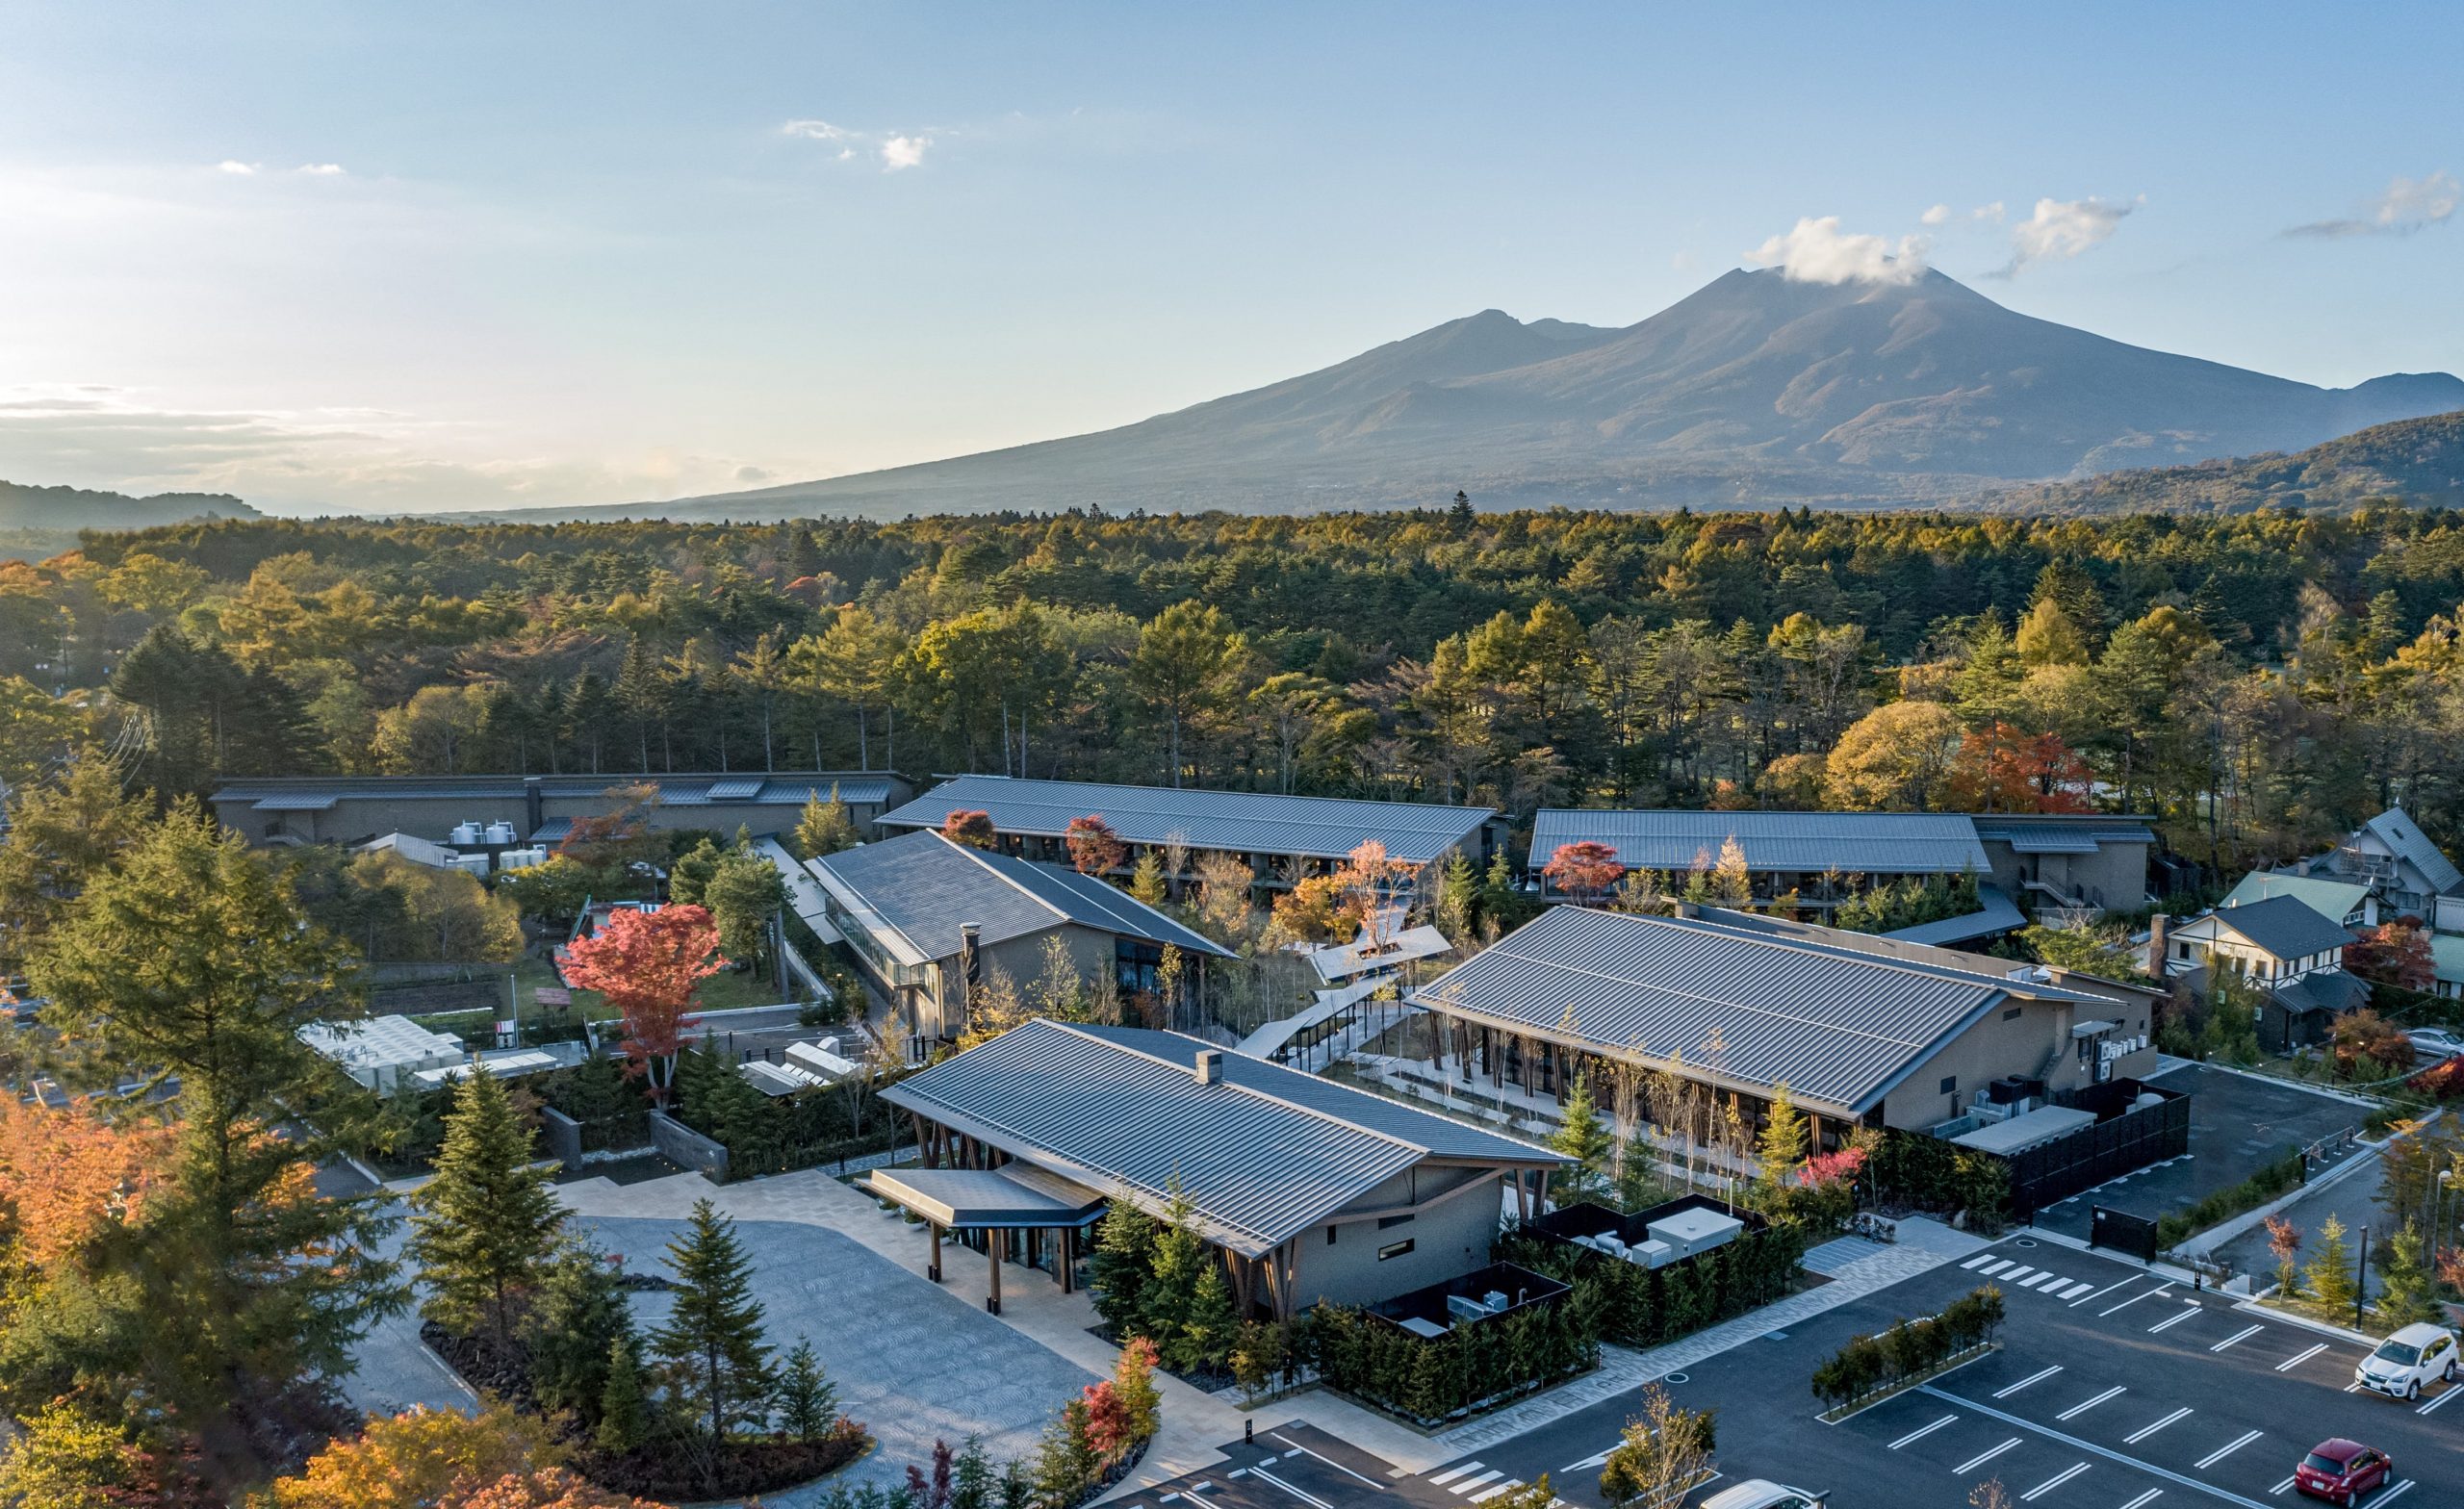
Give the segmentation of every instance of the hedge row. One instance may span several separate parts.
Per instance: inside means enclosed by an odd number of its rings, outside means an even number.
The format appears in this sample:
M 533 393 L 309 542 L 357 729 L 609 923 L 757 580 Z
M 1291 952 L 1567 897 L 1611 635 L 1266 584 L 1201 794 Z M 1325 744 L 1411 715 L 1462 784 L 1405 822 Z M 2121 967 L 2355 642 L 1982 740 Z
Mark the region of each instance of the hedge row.
M 2199 1232 L 2264 1204 L 2300 1186 L 2305 1166 L 2301 1150 L 2294 1149 L 2237 1185 L 2216 1190 L 2186 1211 L 2165 1215 L 2157 1221 L 2157 1240 L 2160 1250 L 2170 1249 Z
M 1598 1365 L 1598 1333 L 1576 1295 L 1487 1319 L 1455 1326 L 1441 1338 L 1422 1338 L 1363 1310 L 1321 1303 L 1302 1320 L 1298 1337 L 1305 1358 L 1324 1385 L 1427 1427 L 1519 1396 Z
M 1937 1369 L 1956 1355 L 1992 1339 L 2004 1317 L 2004 1293 L 1989 1284 L 1952 1302 L 1938 1316 L 1900 1321 L 1880 1336 L 1857 1335 L 1812 1373 L 1811 1388 L 1817 1397 L 1835 1409 Z
M 1493 1246 L 1493 1259 L 1527 1266 L 1575 1287 L 1577 1305 L 1597 1318 L 1602 1339 L 1636 1348 L 1655 1346 L 1784 1297 L 1791 1292 L 1807 1241 L 1802 1227 L 1783 1224 L 1748 1232 L 1707 1253 L 1653 1268 L 1527 1231 L 1507 1231 Z

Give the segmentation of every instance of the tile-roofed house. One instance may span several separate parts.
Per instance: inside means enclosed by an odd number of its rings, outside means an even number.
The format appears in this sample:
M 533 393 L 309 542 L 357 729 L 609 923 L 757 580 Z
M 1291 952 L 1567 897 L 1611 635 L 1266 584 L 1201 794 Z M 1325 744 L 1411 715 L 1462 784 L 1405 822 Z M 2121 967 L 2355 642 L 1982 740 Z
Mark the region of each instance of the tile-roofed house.
M 1563 907 L 1545 914 L 1415 993 L 1412 999 L 1455 1027 L 1456 1074 L 1474 1072 L 1472 1044 L 1492 1081 L 1562 1080 L 1586 1058 L 1660 1070 L 1765 1102 L 1784 1083 L 1800 1105 L 1843 1123 L 1875 1117 L 1892 1126 L 1924 1127 L 1957 1114 L 1959 1104 L 1992 1079 L 2016 1076 L 2086 1083 L 2138 1072 L 2144 1048 L 2146 1007 L 2125 993 L 2054 984 L 2036 966 L 1749 914 L 1708 911 L 1687 916 L 1631 915 Z
M 956 843 L 926 830 L 808 861 L 803 869 L 822 888 L 826 921 L 850 945 L 873 982 L 890 1000 L 911 1033 L 930 1042 L 955 1037 L 965 1026 L 966 980 L 984 984 L 997 969 L 1023 985 L 1044 974 L 1046 940 L 1059 940 L 1083 981 L 1103 982 L 1125 997 L 1155 989 L 1164 948 L 1176 948 L 1195 964 L 1231 954 L 1194 930 L 1105 882 L 1068 870 Z M 1201 988 L 1199 967 L 1184 974 L 1184 989 Z
M 1269 793 L 1156 787 L 962 774 L 884 816 L 885 828 L 937 829 L 953 811 L 984 810 L 1004 841 L 1034 857 L 1063 858 L 1060 843 L 1073 819 L 1099 815 L 1123 842 L 1135 848 L 1182 843 L 1194 852 L 1216 852 L 1247 857 L 1266 879 L 1272 861 L 1337 863 L 1369 839 L 1383 843 L 1390 858 L 1417 865 L 1434 864 L 1460 850 L 1476 861 L 1485 858 L 1496 810 L 1418 803 L 1294 797 Z
M 2276 896 L 2218 908 L 2211 914 L 2220 926 L 2275 959 L 2290 962 L 2330 954 L 2340 955 L 2344 946 L 2353 940 L 2353 932 L 2339 921 L 2330 920 L 2303 901 L 2290 896 Z M 2179 937 L 2184 930 L 2176 928 L 2174 936 Z
M 1502 1182 L 1563 1165 L 1562 1155 L 1166 1032 L 1067 1025 L 1038 1019 L 896 1083 L 883 1096 L 917 1118 L 927 1164 L 992 1169 L 1021 1166 L 1160 1215 L 1176 1193 L 1190 1201 L 1194 1230 L 1231 1258 L 1245 1307 L 1288 1314 L 1322 1297 L 1359 1304 L 1483 1266 L 1502 1214 Z
M 2343 948 L 2354 938 L 2353 931 L 2292 894 L 2277 894 L 2210 910 L 2169 928 L 2166 949 L 2168 973 L 2191 977 L 2193 987 L 2204 991 L 2214 971 L 2227 969 L 2267 994 L 2261 1012 L 2261 1041 L 2269 1047 L 2288 1048 L 2323 1039 L 2335 1015 L 2367 998 L 2363 983 L 2343 970 Z

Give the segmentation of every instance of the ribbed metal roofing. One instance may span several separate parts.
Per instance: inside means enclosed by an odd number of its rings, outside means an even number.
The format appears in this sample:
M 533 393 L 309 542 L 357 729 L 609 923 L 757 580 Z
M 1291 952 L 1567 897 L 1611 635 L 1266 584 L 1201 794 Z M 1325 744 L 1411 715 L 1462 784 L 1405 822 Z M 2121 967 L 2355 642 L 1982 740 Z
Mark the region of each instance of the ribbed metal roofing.
M 1430 1156 L 1429 1147 L 1356 1119 L 1346 1119 L 1288 1094 L 1269 1093 L 1252 1085 L 1228 1053 L 1221 1082 L 1202 1084 L 1194 1072 L 1195 1056 L 1210 1045 L 1173 1033 L 1141 1033 L 1138 1039 L 1164 1050 L 1150 1053 L 1116 1037 L 1117 1030 L 1079 1028 L 1037 1020 L 915 1074 L 883 1091 L 890 1103 L 981 1137 L 1012 1156 L 1155 1211 L 1175 1184 L 1193 1204 L 1200 1234 L 1244 1255 L 1259 1255 L 1365 1196 Z M 1559 1161 L 1545 1150 L 1514 1144 L 1527 1165 Z M 1442 1121 L 1397 1106 L 1417 1119 Z
M 2343 925 L 2345 919 L 2364 910 L 2370 888 L 2364 883 L 2323 877 L 2256 871 L 2244 877 L 2220 904 L 2220 908 L 2228 908 L 2276 897 L 2289 897 L 2303 903 L 2328 920 Z
M 2449 894 L 2464 883 L 2464 875 L 2421 830 L 2416 822 L 2400 808 L 2392 808 L 2365 823 L 2365 829 L 2385 843 L 2392 851 L 2413 864 L 2428 883 L 2427 888 L 2432 894 Z
M 747 804 L 768 806 L 801 806 L 810 795 L 828 796 L 834 785 L 847 804 L 886 805 L 892 794 L 892 778 L 886 773 L 824 773 L 655 775 L 633 773 L 550 776 L 535 778 L 541 796 L 554 800 L 597 800 L 613 787 L 646 784 L 659 787 L 663 805 Z M 455 777 L 247 778 L 227 780 L 211 798 L 214 803 L 247 802 L 264 810 L 307 809 L 270 805 L 311 797 L 325 802 L 348 800 L 518 800 L 525 797 L 528 781 L 521 776 Z
M 1736 837 L 1750 871 L 1799 874 L 1989 874 L 1991 867 L 1969 818 L 1960 814 L 1582 809 L 1544 808 L 1536 814 L 1531 851 L 1536 869 L 1563 844 L 1589 841 L 1608 845 L 1628 868 L 1677 872 L 1716 861 L 1728 837 Z
M 1996 886 L 1981 884 L 1977 887 L 1981 909 L 1973 912 L 1894 930 L 1883 935 L 1904 941 L 1934 946 L 1947 946 L 1993 936 L 2024 927 L 2028 921 L 2012 900 Z
M 1861 1114 L 1947 1036 L 2012 993 L 2010 981 L 1704 920 L 1618 914 L 1560 906 L 1415 993 L 1414 1000 L 1439 1010 L 1548 1036 L 1565 1036 L 1594 1051 L 1663 1066 L 1681 1060 L 1685 1072 L 1763 1092 L 1784 1082 L 1799 1100 Z M 2104 1002 L 2100 999 L 2031 985 L 2030 997 Z
M 2292 960 L 2322 953 L 2339 951 L 2355 936 L 2341 921 L 2332 921 L 2302 901 L 2290 896 L 2278 895 L 2218 909 L 2213 915 L 2221 924 L 2277 959 Z
M 1075 818 L 1097 814 L 1127 843 L 1163 844 L 1177 837 L 1194 850 L 1341 859 L 1370 838 L 1383 842 L 1391 858 L 1417 864 L 1430 862 L 1474 833 L 1495 814 L 1494 809 L 1397 802 L 1334 800 L 1258 793 L 1150 787 L 966 775 L 954 778 L 879 819 L 886 827 L 938 828 L 952 810 L 985 810 L 1002 832 L 1059 837 Z
M 834 884 L 890 926 L 928 959 L 949 959 L 960 952 L 962 924 L 978 924 L 983 944 L 1044 932 L 1067 922 L 1205 955 L 1229 957 L 1225 950 L 1163 913 L 1108 885 L 1058 866 L 1039 864 L 957 844 L 929 830 L 850 849 L 813 861 L 812 868 L 825 884 Z
M 303 791 L 269 796 L 256 801 L 252 809 L 266 811 L 317 811 L 329 809 L 339 802 L 339 796 L 330 792 L 309 792 Z
M 1981 840 L 2006 842 L 2016 853 L 2089 853 L 2105 844 L 2153 845 L 2157 840 L 2153 831 L 2138 819 L 2121 816 L 2066 815 L 2039 817 L 2022 814 L 1976 814 L 1970 818 Z

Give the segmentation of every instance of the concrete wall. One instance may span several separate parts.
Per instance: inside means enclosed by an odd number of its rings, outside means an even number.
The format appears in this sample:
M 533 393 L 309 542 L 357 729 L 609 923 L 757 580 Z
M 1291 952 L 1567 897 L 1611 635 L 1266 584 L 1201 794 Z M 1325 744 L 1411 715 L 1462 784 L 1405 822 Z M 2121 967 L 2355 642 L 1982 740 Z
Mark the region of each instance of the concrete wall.
M 1296 1293 L 1302 1307 L 1322 1298 L 1346 1304 L 1367 1304 L 1447 1280 L 1486 1265 L 1501 1216 L 1501 1188 L 1497 1171 L 1424 1166 L 1393 1180 L 1348 1209 L 1373 1210 L 1412 1204 L 1461 1186 L 1475 1185 L 1435 1209 L 1381 1228 L 1377 1220 L 1340 1220 L 1302 1235 L 1296 1249 Z M 1409 1240 L 1410 1252 L 1380 1260 L 1379 1251 Z
M 2117 999 L 2110 1009 L 2013 999 L 1996 1008 L 1948 1043 L 1886 1096 L 1884 1117 L 1886 1126 L 1917 1131 L 1961 1114 L 1977 1090 L 1999 1077 L 2042 1079 L 2050 1091 L 2076 1088 L 2092 1082 L 2092 1068 L 2081 1065 L 2069 1032 L 2074 1022 L 2092 1020 L 2118 1021 L 2115 1038 L 2150 1035 L 2150 1012 L 2143 1000 Z M 2143 1077 L 2157 1067 L 2153 1046 L 2115 1061 L 2110 1078 Z M 1954 1080 L 1954 1088 L 1946 1093 L 1940 1087 L 1944 1079 Z M 2092 988 L 2075 981 L 2072 988 Z
M 583 1153 L 580 1122 L 550 1107 L 542 1106 L 539 1112 L 540 1125 L 539 1149 L 546 1156 L 557 1160 L 565 1172 L 570 1173 L 579 1168 Z
M 2148 858 L 2147 846 L 2136 843 L 2103 843 L 2092 854 L 2019 855 L 2005 841 L 1988 838 L 1981 843 L 1991 866 L 1993 882 L 2024 908 L 2050 899 L 2026 890 L 2027 880 L 2036 879 L 2061 889 L 2065 895 L 2085 894 L 2090 904 L 2115 910 L 2135 910 L 2143 904 L 2147 889 Z
M 729 1169 L 729 1153 L 724 1146 L 693 1131 L 662 1112 L 653 1111 L 649 1116 L 651 1137 L 655 1149 L 670 1161 L 699 1172 L 712 1183 L 726 1183 Z

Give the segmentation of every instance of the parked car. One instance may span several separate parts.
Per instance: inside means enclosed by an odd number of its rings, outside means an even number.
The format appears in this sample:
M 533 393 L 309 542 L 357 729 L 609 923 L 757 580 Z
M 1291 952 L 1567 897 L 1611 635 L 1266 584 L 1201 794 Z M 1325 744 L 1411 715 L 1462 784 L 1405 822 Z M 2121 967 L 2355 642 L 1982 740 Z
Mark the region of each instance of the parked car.
M 2417 1059 L 2426 1062 L 2437 1062 L 2464 1053 L 2464 1036 L 2440 1029 L 2415 1029 L 2406 1034 Z
M 1699 1509 L 1823 1509 L 1828 1494 L 1816 1494 L 1759 1478 L 1744 1481 L 1703 1501 Z
M 2394 1476 L 2393 1465 L 2384 1453 L 2349 1440 L 2337 1437 L 2319 1444 L 2296 1468 L 2295 1484 L 2299 1493 L 2348 1506 L 2357 1504 L 2360 1495 L 2386 1485 Z
M 2355 1379 L 2362 1388 L 2397 1398 L 2415 1399 L 2426 1382 L 2439 1380 L 2453 1382 L 2460 1368 L 2456 1335 L 2442 1327 L 2426 1322 L 2407 1325 L 2393 1334 L 2356 1367 Z

